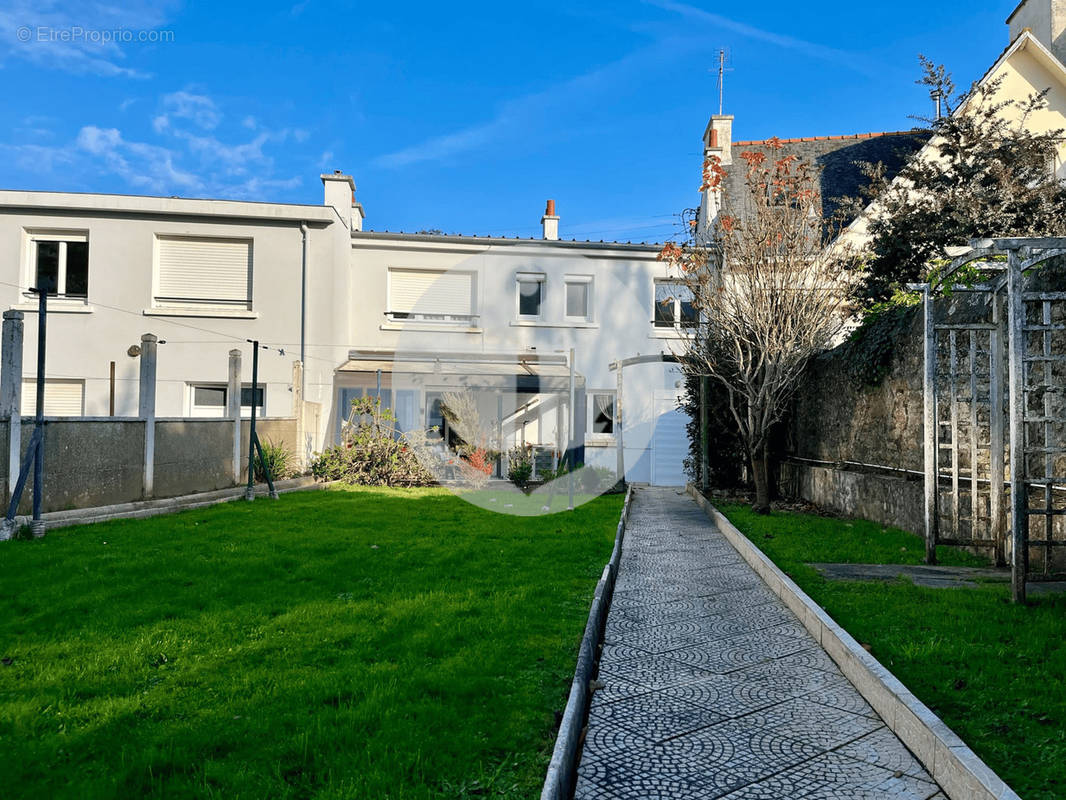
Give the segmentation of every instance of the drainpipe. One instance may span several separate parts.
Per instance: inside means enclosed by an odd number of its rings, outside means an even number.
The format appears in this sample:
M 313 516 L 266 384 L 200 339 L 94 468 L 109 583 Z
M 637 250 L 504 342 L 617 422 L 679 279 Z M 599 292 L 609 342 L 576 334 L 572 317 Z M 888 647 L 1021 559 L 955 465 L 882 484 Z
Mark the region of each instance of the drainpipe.
M 307 292 L 307 273 L 309 240 L 308 239 L 308 228 L 306 222 L 301 222 L 300 227 L 302 238 L 301 294 L 300 350 L 300 360 L 303 367 L 301 371 L 301 398 L 305 398 L 306 380 L 306 355 L 305 351 L 306 333 Z

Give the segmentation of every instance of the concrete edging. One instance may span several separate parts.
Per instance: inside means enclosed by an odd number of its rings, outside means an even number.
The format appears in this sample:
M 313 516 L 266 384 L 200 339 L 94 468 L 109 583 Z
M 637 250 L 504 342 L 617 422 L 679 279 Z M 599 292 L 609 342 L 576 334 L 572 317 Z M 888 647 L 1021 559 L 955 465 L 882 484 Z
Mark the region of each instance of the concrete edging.
M 690 484 L 685 488 L 728 540 L 767 585 L 794 613 L 865 699 L 912 752 L 951 800 L 1020 800 L 1019 796 L 989 767 L 938 717 L 909 691 L 894 675 L 862 647 L 703 496 Z
M 241 485 L 230 488 L 175 497 L 144 500 L 106 506 L 50 512 L 41 515 L 46 531 L 59 528 L 122 519 L 140 519 L 211 506 L 244 498 L 246 487 Z M 309 476 L 278 481 L 275 485 L 279 493 L 324 489 L 333 483 L 319 483 Z M 18 515 L 15 519 L 16 528 L 29 524 L 30 516 Z M 256 496 L 267 496 L 267 485 L 255 485 Z
M 591 700 L 590 684 L 596 667 L 597 648 L 601 640 L 620 560 L 624 535 L 633 499 L 633 488 L 631 484 L 627 490 L 623 508 L 617 528 L 615 541 L 611 556 L 596 587 L 588 619 L 580 646 L 575 674 L 561 722 L 541 795 L 541 800 L 569 800 L 573 794 L 583 732 Z

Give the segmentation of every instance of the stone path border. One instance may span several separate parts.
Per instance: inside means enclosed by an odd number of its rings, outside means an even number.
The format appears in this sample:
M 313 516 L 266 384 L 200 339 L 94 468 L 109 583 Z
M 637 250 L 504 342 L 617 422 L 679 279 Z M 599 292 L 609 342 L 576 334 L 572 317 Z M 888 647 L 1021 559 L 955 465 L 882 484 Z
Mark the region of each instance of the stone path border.
M 727 539 L 770 588 L 796 615 L 864 698 L 911 751 L 952 800 L 1020 800 L 1019 796 L 960 739 L 956 734 L 807 595 L 702 495 L 691 483 L 686 490 L 712 520 Z
M 591 701 L 590 685 L 596 666 L 597 649 L 601 639 L 621 556 L 624 535 L 632 503 L 633 489 L 631 484 L 627 491 L 616 534 L 613 550 L 609 561 L 605 566 L 595 591 L 579 652 L 577 664 L 568 699 L 559 728 L 540 800 L 569 800 L 573 795 L 577 762 L 582 742 L 582 734 Z
M 211 506 L 244 498 L 246 486 L 242 485 L 226 489 L 167 498 L 153 499 L 106 506 L 42 513 L 42 520 L 47 530 L 119 519 L 144 518 Z M 275 486 L 279 493 L 325 489 L 331 483 L 320 483 L 309 477 L 300 477 L 276 482 Z M 29 524 L 29 516 L 17 515 L 16 528 Z M 268 493 L 265 484 L 254 488 L 258 497 Z

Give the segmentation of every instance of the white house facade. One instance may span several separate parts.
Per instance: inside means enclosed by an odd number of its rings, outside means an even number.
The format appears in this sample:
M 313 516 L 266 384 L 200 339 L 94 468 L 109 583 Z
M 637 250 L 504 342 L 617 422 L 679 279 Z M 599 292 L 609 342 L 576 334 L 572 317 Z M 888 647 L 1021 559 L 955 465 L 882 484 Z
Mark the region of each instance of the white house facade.
M 677 408 L 683 378 L 671 359 L 693 313 L 679 285 L 672 283 L 654 245 L 560 241 L 552 203 L 543 217 L 544 238 L 534 240 L 364 232 L 362 207 L 355 201 L 353 179 L 338 173 L 323 176 L 325 202 L 321 206 L 136 196 L 0 191 L 0 304 L 26 314 L 23 410 L 30 413 L 36 356 L 36 302 L 31 287 L 49 286 L 46 414 L 54 416 L 132 416 L 137 413 L 138 365 L 136 346 L 144 332 L 159 337 L 156 414 L 161 417 L 219 417 L 225 412 L 229 353 L 242 350 L 242 403 L 247 414 L 251 399 L 251 339 L 260 341 L 258 402 L 267 416 L 300 418 L 302 456 L 335 442 L 352 399 L 369 393 L 393 408 L 402 428 L 448 429 L 440 408 L 444 391 L 472 390 L 506 445 L 528 444 L 557 455 L 571 443 L 583 463 L 617 469 L 621 450 L 628 480 L 673 485 L 684 482 L 685 420 Z

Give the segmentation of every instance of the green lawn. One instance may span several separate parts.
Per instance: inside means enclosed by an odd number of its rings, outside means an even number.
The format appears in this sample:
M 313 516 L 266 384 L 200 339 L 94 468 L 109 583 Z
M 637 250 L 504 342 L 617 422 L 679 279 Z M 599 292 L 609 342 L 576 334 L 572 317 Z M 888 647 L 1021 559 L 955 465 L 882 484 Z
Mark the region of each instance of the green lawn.
M 1030 607 L 1016 607 L 1009 602 L 1009 585 L 991 584 L 974 589 L 937 589 L 918 587 L 905 579 L 890 583 L 841 582 L 827 581 L 805 563 L 922 563 L 925 549 L 921 538 L 871 522 L 844 520 L 784 512 L 760 518 L 746 507 L 722 502 L 719 509 L 858 641 L 870 645 L 872 653 L 974 749 L 1025 800 L 1066 797 L 1066 613 L 1066 597 L 1036 600 Z M 952 548 L 940 547 L 937 554 L 941 564 L 982 565 L 986 562 Z
M 55 531 L 42 540 L 0 545 L 0 795 L 7 798 L 384 798 L 531 797 L 538 794 L 553 742 L 556 714 L 565 703 L 593 588 L 610 553 L 622 497 L 601 497 L 568 514 L 518 518 L 483 511 L 441 490 L 350 490 L 286 494 L 278 501 L 241 502 L 170 516 Z

